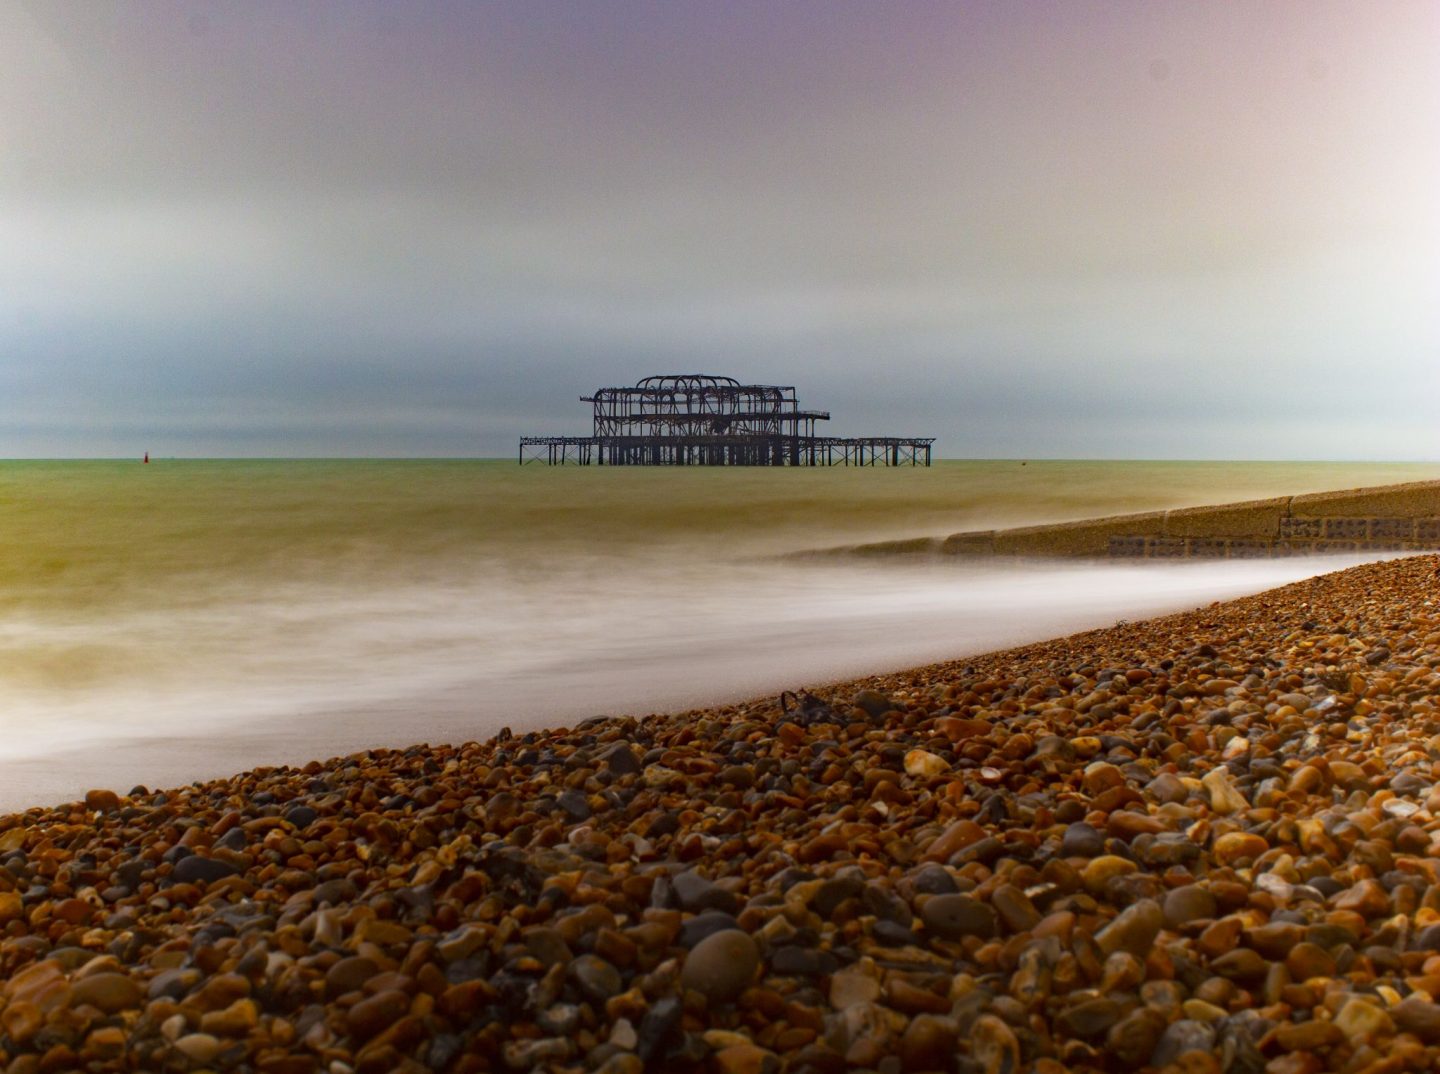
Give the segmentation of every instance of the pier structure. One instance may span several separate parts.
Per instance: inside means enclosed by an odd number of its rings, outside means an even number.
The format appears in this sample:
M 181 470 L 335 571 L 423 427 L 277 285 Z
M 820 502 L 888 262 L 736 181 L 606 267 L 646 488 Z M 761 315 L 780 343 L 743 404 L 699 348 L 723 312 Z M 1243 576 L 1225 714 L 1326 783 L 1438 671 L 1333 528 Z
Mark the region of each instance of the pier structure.
M 800 409 L 794 386 L 745 385 L 730 377 L 697 374 L 649 376 L 632 387 L 602 388 L 580 400 L 593 406 L 593 423 L 591 436 L 522 437 L 519 448 L 519 463 L 540 462 L 552 465 L 793 466 L 930 466 L 933 438 L 871 437 L 842 438 L 818 435 L 815 424 L 830 419 L 829 412 Z

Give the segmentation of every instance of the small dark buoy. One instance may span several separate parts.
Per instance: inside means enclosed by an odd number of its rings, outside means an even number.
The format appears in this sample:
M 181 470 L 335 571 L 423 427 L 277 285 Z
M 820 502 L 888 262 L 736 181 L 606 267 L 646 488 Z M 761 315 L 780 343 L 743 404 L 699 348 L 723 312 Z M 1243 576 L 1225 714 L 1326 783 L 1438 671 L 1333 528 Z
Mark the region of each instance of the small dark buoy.
M 146 451 L 143 458 L 142 463 L 149 464 L 150 460 L 148 451 Z

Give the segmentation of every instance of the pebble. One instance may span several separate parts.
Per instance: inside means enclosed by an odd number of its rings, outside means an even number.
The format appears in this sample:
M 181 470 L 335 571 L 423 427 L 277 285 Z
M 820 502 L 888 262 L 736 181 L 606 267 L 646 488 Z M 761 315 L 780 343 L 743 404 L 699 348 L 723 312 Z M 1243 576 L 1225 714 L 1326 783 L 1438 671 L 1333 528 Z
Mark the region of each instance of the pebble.
M 944 862 L 965 848 L 986 838 L 986 831 L 972 819 L 964 818 L 951 823 L 927 848 L 922 860 L 930 862 Z M 923 870 L 913 881 L 918 884 L 929 877 L 943 884 L 943 890 L 938 889 L 933 893 L 943 893 L 954 890 L 953 880 L 942 870 Z M 930 890 L 924 887 L 916 890 Z
M 345 994 L 360 990 L 369 979 L 377 975 L 380 971 L 378 964 L 370 958 L 361 956 L 353 956 L 338 960 L 325 973 L 325 993 L 328 998 L 333 999 Z
M 1394 1033 L 1394 1023 L 1386 1012 L 1373 1002 L 1357 996 L 1347 1000 L 1334 1019 L 1334 1025 L 1352 1045 L 1367 1044 L 1386 1034 Z
M 1202 785 L 1208 794 L 1211 809 L 1217 814 L 1228 815 L 1245 811 L 1250 804 L 1236 788 L 1225 771 L 1221 769 L 1213 769 L 1202 778 Z
M 1086 890 L 1096 896 L 1107 895 L 1107 890 L 1112 881 L 1136 872 L 1138 867 L 1134 861 L 1115 855 L 1106 854 L 1093 859 L 1085 865 L 1081 873 L 1081 879 Z
M 1388 1011 L 1400 1030 L 1414 1034 L 1427 1043 L 1432 1044 L 1440 1044 L 1440 1004 L 1426 1000 L 1415 994 L 1403 1000 Z
M 691 912 L 714 910 L 730 913 L 737 909 L 738 900 L 733 894 L 719 887 L 692 869 L 673 877 L 670 882 L 682 909 Z
M 192 1033 L 179 1037 L 174 1043 L 174 1048 L 193 1062 L 200 1064 L 208 1064 L 217 1056 L 224 1047 L 224 1043 L 218 1038 L 207 1033 Z
M 962 894 L 934 895 L 925 901 L 919 913 L 927 931 L 944 939 L 955 940 L 970 936 L 989 938 L 996 933 L 996 913 L 992 907 L 968 895 Z
M 1315 978 L 1330 978 L 1336 974 L 1337 968 L 1335 958 L 1324 948 L 1313 942 L 1300 941 L 1285 955 L 1284 964 L 1294 980 L 1303 981 Z
M 594 718 L 572 729 L 503 734 L 486 743 L 371 751 L 156 792 L 89 791 L 83 800 L 0 818 L 0 1044 L 10 1071 L 248 1069 L 264 1074 L 359 1074 L 384 1070 L 703 1070 L 750 1074 L 964 1070 L 973 1074 L 1152 1069 L 1170 1074 L 1398 1074 L 1440 1067 L 1440 876 L 1431 853 L 1440 810 L 1440 632 L 1434 555 L 1363 566 L 1189 613 L 889 676 L 812 696 L 787 720 L 774 699 L 673 716 Z
M 618 776 L 635 775 L 643 771 L 643 764 L 641 759 L 627 743 L 617 742 L 603 752 L 599 759 L 611 773 Z
M 92 789 L 86 793 L 84 800 L 85 808 L 92 811 L 105 813 L 119 809 L 121 804 L 120 796 L 115 792 L 107 789 Z
M 735 929 L 738 924 L 733 915 L 719 911 L 705 911 L 684 922 L 677 938 L 680 945 L 688 949 L 692 949 L 705 939 L 717 933 Z
M 851 703 L 854 707 L 861 709 L 872 718 L 877 720 L 898 708 L 897 703 L 881 692 L 871 689 L 862 689 L 853 696 Z
M 1164 1015 L 1155 1010 L 1143 1008 L 1132 1012 L 1110 1027 L 1105 1038 L 1106 1048 L 1119 1062 L 1133 1066 L 1139 1066 L 1148 1062 L 1167 1024 Z
M 1125 776 L 1116 765 L 1103 761 L 1094 761 L 1083 770 L 1081 781 L 1082 788 L 1088 795 L 1095 797 L 1115 788 L 1121 787 L 1126 784 Z
M 941 1070 L 948 1066 L 955 1053 L 959 1031 L 957 1023 L 950 1017 L 931 1014 L 919 1014 L 910 1020 L 899 1042 L 897 1053 L 903 1068 L 908 1071 Z
M 145 993 L 140 984 L 126 974 L 115 972 L 101 972 L 86 977 L 74 983 L 70 990 L 70 1003 L 74 1006 L 88 1004 L 108 1014 L 139 1008 L 145 999 Z
M 1107 955 L 1121 950 L 1142 959 L 1148 955 L 1151 947 L 1164 924 L 1163 913 L 1159 905 L 1152 899 L 1144 899 L 1127 908 L 1097 934 L 1096 941 L 1101 951 Z
M 1275 1038 L 1278 1045 L 1286 1051 L 1313 1051 L 1335 1045 L 1345 1040 L 1345 1034 L 1330 1020 L 1312 1020 L 1298 1023 L 1284 1022 L 1275 1028 Z
M 925 750 L 911 750 L 904 756 L 904 769 L 907 774 L 918 779 L 929 780 L 937 778 L 949 772 L 951 767 L 941 757 Z
M 1233 865 L 1252 862 L 1270 848 L 1264 838 L 1248 832 L 1228 832 L 1216 839 L 1213 848 L 1213 853 L 1217 861 L 1224 865 Z
M 12 891 L 0 892 L 0 927 L 25 916 L 25 910 L 22 894 Z
M 1178 928 L 1196 921 L 1213 919 L 1216 915 L 1218 904 L 1214 895 L 1208 889 L 1196 884 L 1188 884 L 1172 890 L 1166 894 L 1162 908 L 1165 925 L 1170 928 Z
M 1210 1052 L 1215 1042 L 1215 1030 L 1210 1023 L 1184 1018 L 1170 1024 L 1162 1033 L 1150 1058 L 1150 1063 L 1160 1069 L 1178 1061 L 1184 1055 L 1191 1052 Z
M 622 1052 L 611 1056 L 595 1069 L 595 1074 L 644 1074 L 644 1062 L 638 1055 Z
M 1092 858 L 1102 855 L 1104 851 L 1104 836 L 1090 824 L 1080 821 L 1067 826 L 1061 841 L 1060 852 L 1062 856 Z
M 1041 916 L 1027 895 L 1021 890 L 1013 885 L 1005 884 L 998 887 L 991 893 L 991 904 L 993 908 L 1011 932 L 1027 932 L 1034 929 L 1041 920 Z
M 799 946 L 786 946 L 778 949 L 771 955 L 770 964 L 773 972 L 782 976 L 818 976 L 826 972 L 826 953 L 811 948 Z
M 568 973 L 578 986 L 585 997 L 600 1004 L 624 990 L 623 976 L 615 967 L 596 955 L 582 955 L 570 963 Z
M 582 1019 L 582 1010 L 580 1006 L 570 1003 L 556 1003 L 544 1009 L 536 1018 L 537 1025 L 548 1034 L 559 1036 L 567 1036 L 572 1034 Z
M 368 1040 L 406 1014 L 410 1008 L 410 1001 L 404 992 L 392 989 L 379 992 L 362 1000 L 349 1009 L 347 1023 L 350 1033 L 360 1040 Z
M 1187 801 L 1191 790 L 1177 774 L 1163 771 L 1147 784 L 1145 790 L 1148 797 L 1161 804 L 1175 804 Z
M 830 1004 L 838 1011 L 859 1003 L 870 1003 L 880 998 L 882 988 L 873 964 L 857 964 L 834 974 L 831 978 L 829 993 Z
M 233 863 L 214 858 L 193 854 L 180 860 L 174 867 L 171 877 L 178 883 L 201 883 L 208 884 L 237 874 L 239 870 Z
M 1021 1070 L 1019 1045 L 1014 1033 L 1000 1018 L 986 1013 L 977 1019 L 971 1029 L 969 1037 L 972 1058 L 978 1063 L 984 1074 L 1018 1074 Z
M 749 985 L 760 964 L 759 950 L 750 935 L 738 929 L 727 929 L 708 936 L 691 950 L 685 960 L 681 980 L 685 987 L 701 992 L 713 1003 L 723 1003 L 733 1000 Z
M 644 1015 L 639 1028 L 636 1054 L 642 1061 L 647 1063 L 664 1054 L 675 1041 L 680 1027 L 683 1010 L 679 999 L 673 996 L 667 996 L 654 1001 Z
M 258 1024 L 259 1012 L 257 1002 L 248 998 L 236 1000 L 221 1010 L 207 1011 L 202 1015 L 200 1027 L 204 1032 L 219 1036 L 244 1036 Z
M 1058 1023 L 1065 1032 L 1081 1038 L 1100 1038 L 1113 1028 L 1124 1015 L 1124 1011 L 1115 1000 L 1101 996 L 1082 1000 L 1066 1007 L 1058 1018 Z
M 735 1044 L 714 1052 L 710 1060 L 718 1074 L 776 1074 L 780 1068 L 780 1060 L 775 1054 L 752 1044 Z
M 609 1043 L 626 1051 L 632 1051 L 638 1043 L 638 1033 L 628 1018 L 620 1018 L 613 1024 L 609 1037 Z

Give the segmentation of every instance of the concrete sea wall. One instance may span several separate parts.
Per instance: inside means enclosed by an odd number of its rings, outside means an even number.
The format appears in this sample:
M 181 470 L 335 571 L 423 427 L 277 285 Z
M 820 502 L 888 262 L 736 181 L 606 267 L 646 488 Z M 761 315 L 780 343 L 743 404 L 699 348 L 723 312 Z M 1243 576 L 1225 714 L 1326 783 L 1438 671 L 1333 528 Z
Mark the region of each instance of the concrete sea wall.
M 1013 529 L 957 533 L 942 539 L 887 542 L 849 549 L 853 554 L 882 555 L 924 552 L 943 554 L 1060 557 L 1186 558 L 1197 557 L 1259 558 L 1336 552 L 1440 549 L 1440 480 L 1127 515 Z

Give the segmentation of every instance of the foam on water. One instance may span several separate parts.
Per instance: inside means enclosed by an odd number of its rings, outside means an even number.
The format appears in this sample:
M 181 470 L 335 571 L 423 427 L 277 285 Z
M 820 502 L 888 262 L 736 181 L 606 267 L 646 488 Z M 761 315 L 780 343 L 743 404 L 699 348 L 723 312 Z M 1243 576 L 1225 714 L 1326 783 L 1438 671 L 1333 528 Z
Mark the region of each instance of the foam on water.
M 1017 492 L 1000 463 L 910 472 L 565 472 L 481 463 L 186 463 L 152 473 L 111 463 L 0 464 L 0 806 L 74 797 L 89 785 L 171 784 L 263 763 L 297 763 L 371 746 L 486 738 L 498 729 L 563 725 L 598 713 L 647 712 L 715 703 L 969 654 L 1258 591 L 1357 560 L 1106 564 L 776 560 L 772 553 L 860 540 L 1235 498 L 1231 493 L 1176 495 L 1175 469 L 1109 463 L 1076 486 L 1076 464 L 1058 464 Z M 1315 478 L 1309 487 L 1434 477 L 1434 466 Z M 1302 473 L 1243 469 L 1230 483 L 1253 495 Z M 1055 503 L 1088 497 L 1091 511 L 1057 511 Z

